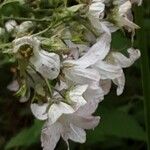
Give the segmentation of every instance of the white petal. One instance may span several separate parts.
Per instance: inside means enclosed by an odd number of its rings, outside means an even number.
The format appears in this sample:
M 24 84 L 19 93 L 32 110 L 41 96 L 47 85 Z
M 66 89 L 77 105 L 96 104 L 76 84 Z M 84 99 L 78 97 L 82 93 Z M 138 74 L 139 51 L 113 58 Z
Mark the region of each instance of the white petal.
M 100 80 L 100 86 L 101 86 L 103 90 L 105 95 L 106 95 L 110 92 L 111 86 L 111 80 L 109 79 L 105 79 L 107 80 Z
M 47 122 L 42 130 L 41 137 L 41 139 L 43 150 L 54 150 L 60 138 L 61 131 L 62 129 L 61 124 L 57 122 L 57 123 L 52 124 L 54 125 L 49 125 Z
M 108 53 L 110 49 L 111 36 L 107 34 L 102 34 L 96 43 L 89 49 L 87 53 L 85 53 L 85 55 L 78 59 L 79 60 L 73 61 L 70 63 L 75 64 L 83 68 L 86 68 L 94 64 L 99 60 L 101 60 L 105 58 Z M 69 62 L 66 62 L 68 61 L 64 62 L 64 64 Z
M 52 124 L 56 122 L 63 114 L 70 114 L 75 112 L 75 110 L 70 106 L 69 105 L 62 102 L 57 103 L 59 104 L 55 104 L 55 103 L 51 105 L 50 110 L 49 108 L 48 114 L 49 124 Z
M 92 100 L 88 101 L 88 103 L 78 109 L 76 113 L 75 111 L 76 115 L 83 116 L 89 116 L 95 112 L 98 106 L 99 102 L 99 100 Z
M 94 63 L 94 68 L 96 68 L 99 72 L 102 80 L 103 79 L 114 79 L 118 77 L 122 74 L 122 70 L 120 66 L 118 65 L 113 65 L 106 62 L 99 60 L 101 61 L 98 61 L 95 65 Z
M 96 1 L 98 2 L 94 2 L 90 5 L 88 14 L 92 17 L 99 18 L 103 18 L 105 6 L 102 2 L 98 1 L 100 2 Z
M 121 74 L 123 75 L 113 80 L 113 83 L 117 85 L 118 86 L 117 89 L 117 95 L 121 95 L 123 92 L 125 84 L 125 78 L 124 73 Z
M 17 92 L 15 91 L 19 90 L 19 84 L 17 80 L 13 80 L 7 87 L 7 89 L 9 89 L 11 91 Z
M 48 118 L 46 110 L 47 110 L 48 104 L 46 103 L 41 105 L 33 103 L 33 104 L 30 105 L 31 110 L 33 114 L 37 119 L 42 120 L 46 120 Z
M 86 141 L 86 133 L 83 129 L 79 128 L 72 124 L 71 123 L 69 127 L 67 127 L 66 131 L 68 131 L 64 133 L 63 136 L 64 140 L 67 141 L 68 139 L 72 139 L 71 140 L 76 142 L 83 143 Z
M 35 37 L 29 36 L 25 36 L 14 40 L 13 43 L 14 46 L 13 51 L 15 53 L 17 53 L 20 47 L 21 46 L 26 44 L 30 45 L 33 49 L 34 56 L 35 55 L 37 55 L 40 49 L 40 41 Z
M 89 85 L 83 85 L 81 86 L 77 86 L 70 91 L 69 92 L 69 99 L 74 103 L 73 106 L 76 111 L 79 107 L 80 107 L 86 104 L 87 103 L 85 99 L 84 99 L 82 95 L 83 95 L 83 93 L 87 90 L 88 86 Z
M 54 79 L 59 75 L 60 69 L 60 62 L 59 55 L 58 55 L 54 53 L 49 53 L 43 50 L 41 50 L 39 54 L 39 56 L 33 57 L 30 59 L 31 63 L 35 66 L 36 71 L 38 71 L 43 76 L 46 78 L 50 79 Z
M 10 20 L 5 23 L 5 27 L 7 31 L 8 32 L 12 32 L 15 28 L 17 25 L 16 21 L 14 20 Z
M 90 85 L 94 82 L 99 82 L 100 78 L 100 76 L 98 72 L 96 70 L 92 69 L 85 69 L 78 67 L 70 67 L 72 68 L 64 69 L 64 73 L 66 78 L 67 79 L 75 83 L 80 84 L 86 84 Z
M 34 25 L 32 21 L 26 21 L 22 22 L 17 28 L 16 27 L 17 33 L 22 34 L 20 33 L 25 33 L 29 31 L 29 29 L 33 28 Z
M 71 120 L 73 124 L 74 124 L 79 127 L 85 129 L 93 129 L 99 124 L 100 118 L 101 117 L 92 117 L 94 116 L 85 117 L 74 115 L 72 116 L 72 120 Z
M 131 9 L 132 5 L 130 1 L 129 0 L 127 1 L 119 7 L 119 13 L 121 16 L 127 13 L 128 10 Z
M 118 52 L 114 52 L 113 54 L 113 58 L 114 57 L 117 64 L 124 68 L 131 66 L 141 55 L 140 51 L 136 49 L 130 48 L 129 50 L 128 48 L 129 57 L 130 58 L 128 58 L 122 54 Z
M 104 92 L 102 88 L 101 89 L 100 85 L 93 85 L 89 87 L 84 94 L 84 99 L 85 97 L 86 101 L 95 101 L 96 100 L 97 101 L 98 99 L 99 102 L 103 100 L 104 98 Z

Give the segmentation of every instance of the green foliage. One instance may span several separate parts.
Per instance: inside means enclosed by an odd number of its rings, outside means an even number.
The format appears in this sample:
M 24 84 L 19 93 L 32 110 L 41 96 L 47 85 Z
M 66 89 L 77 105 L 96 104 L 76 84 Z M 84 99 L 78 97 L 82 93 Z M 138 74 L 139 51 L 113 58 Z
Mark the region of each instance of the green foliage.
M 119 110 L 112 110 L 110 111 L 106 109 L 101 116 L 101 124 L 95 130 L 88 135 L 88 141 L 90 141 L 90 143 L 101 142 L 99 141 L 104 141 L 109 137 L 127 138 L 135 140 L 145 141 L 145 133 L 143 129 L 135 119 L 134 117 L 126 113 Z
M 10 140 L 6 145 L 5 148 L 6 150 L 11 148 L 18 147 L 22 146 L 27 147 L 31 145 L 36 143 L 40 138 L 41 129 L 43 124 L 42 122 L 35 120 L 33 125 L 29 128 L 24 129 L 17 134 L 12 138 Z

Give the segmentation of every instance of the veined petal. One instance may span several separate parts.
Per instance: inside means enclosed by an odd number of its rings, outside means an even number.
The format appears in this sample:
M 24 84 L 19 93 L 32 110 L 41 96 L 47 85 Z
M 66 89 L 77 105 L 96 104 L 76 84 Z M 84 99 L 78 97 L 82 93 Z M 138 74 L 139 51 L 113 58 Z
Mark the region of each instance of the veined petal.
M 42 120 L 46 120 L 48 117 L 46 110 L 47 110 L 48 104 L 46 103 L 41 105 L 33 103 L 33 104 L 30 105 L 31 110 L 33 114 L 37 119 Z
M 77 86 L 70 91 L 69 91 L 68 95 L 70 100 L 71 100 L 72 103 L 73 101 L 73 106 L 76 110 L 80 107 L 86 104 L 87 103 L 85 99 L 83 97 L 83 93 L 87 90 L 88 86 L 89 85 L 83 85 L 79 86 L 80 85 Z
M 108 53 L 110 49 L 111 36 L 106 33 L 102 34 L 96 43 L 89 49 L 87 53 L 85 53 L 85 55 L 78 59 L 79 60 L 73 61 L 71 63 L 79 66 L 83 68 L 86 68 L 94 64 L 99 60 L 101 60 L 105 58 Z M 64 64 L 68 62 L 66 61 L 65 61 Z
M 137 49 L 135 49 L 131 48 L 127 50 L 129 54 L 129 58 L 128 58 L 122 54 L 118 52 L 116 52 L 112 53 L 113 56 L 117 64 L 121 66 L 122 68 L 126 68 L 132 65 L 141 55 L 140 51 Z
M 114 79 L 118 77 L 122 74 L 122 68 L 118 65 L 113 65 L 108 63 L 104 61 L 100 61 L 102 60 L 98 61 L 95 65 L 94 63 L 94 68 L 96 68 L 100 74 L 102 80 L 103 79 Z
M 55 103 L 51 105 L 51 106 L 48 111 L 48 114 L 49 124 L 52 124 L 56 122 L 61 116 L 61 115 L 66 114 L 70 114 L 75 112 L 75 111 L 72 107 L 65 103 L 61 102 L 57 103 L 55 105 Z
M 100 78 L 99 74 L 96 70 L 92 69 L 86 69 L 78 67 L 71 67 L 67 69 L 64 69 L 64 73 L 66 78 L 67 79 L 77 84 L 86 84 L 90 85 L 94 82 L 99 82 Z
M 85 117 L 74 115 L 73 114 L 71 122 L 75 125 L 83 129 L 93 129 L 99 124 L 100 118 L 101 117 L 95 117 L 91 116 Z
M 87 115 L 87 117 L 94 113 L 96 110 L 98 106 L 99 102 L 99 100 L 92 100 L 88 101 L 85 105 L 81 107 L 75 112 L 77 114 L 75 115 L 82 116 L 86 117 Z
M 65 141 L 69 141 L 67 140 L 69 139 L 76 142 L 83 143 L 86 141 L 86 131 L 85 133 L 84 129 L 82 129 L 72 124 L 70 124 L 70 125 L 66 127 L 67 128 L 63 130 L 65 131 L 66 130 L 62 136 Z
M 62 130 L 62 126 L 59 122 L 53 123 L 55 124 L 50 125 L 46 122 L 44 127 L 43 127 L 41 135 L 41 139 L 43 150 L 54 150 L 60 138 L 61 130 Z
M 33 57 L 30 59 L 31 63 L 35 66 L 36 71 L 38 71 L 43 76 L 46 78 L 50 79 L 54 79 L 59 75 L 60 69 L 60 62 L 59 55 L 58 55 L 54 53 L 49 53 L 43 50 L 42 49 L 39 53 L 39 56 L 35 57 Z

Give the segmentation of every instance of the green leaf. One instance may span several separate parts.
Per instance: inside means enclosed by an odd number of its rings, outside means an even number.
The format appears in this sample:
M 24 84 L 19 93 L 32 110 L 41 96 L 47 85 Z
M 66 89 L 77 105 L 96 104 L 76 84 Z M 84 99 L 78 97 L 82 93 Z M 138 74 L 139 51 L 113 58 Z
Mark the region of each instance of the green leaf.
M 39 139 L 41 131 L 41 129 L 43 124 L 44 123 L 36 120 L 32 126 L 30 128 L 24 129 L 11 139 L 6 145 L 5 150 L 16 147 L 24 146 L 27 147 L 37 142 L 40 138 Z
M 93 143 L 106 140 L 109 137 L 126 138 L 136 140 L 145 141 L 146 137 L 144 136 L 146 135 L 143 129 L 135 119 L 130 115 L 124 112 L 118 110 L 114 110 L 110 111 L 106 110 L 101 116 L 101 122 L 99 126 L 93 131 L 88 135 L 88 142 L 89 140 L 92 144 Z
M 12 15 L 16 16 L 20 15 L 23 11 L 26 11 L 26 9 L 22 10 L 23 9 L 22 5 L 24 4 L 24 0 L 5 0 L 0 6 L 0 14 L 1 18 L 3 16 L 11 16 L 9 15 L 13 16 Z

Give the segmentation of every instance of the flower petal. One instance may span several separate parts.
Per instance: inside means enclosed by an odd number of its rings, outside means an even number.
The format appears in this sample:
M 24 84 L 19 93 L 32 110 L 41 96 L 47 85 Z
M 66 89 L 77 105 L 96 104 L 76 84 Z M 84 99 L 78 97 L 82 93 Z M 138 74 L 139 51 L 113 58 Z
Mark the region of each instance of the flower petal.
M 42 105 L 36 104 L 34 103 L 30 105 L 31 110 L 33 114 L 37 119 L 42 120 L 46 120 L 48 117 L 46 112 L 48 105 L 47 103 L 46 103 Z
M 96 68 L 99 72 L 102 80 L 103 79 L 114 79 L 118 77 L 122 74 L 122 68 L 118 65 L 113 65 L 108 63 L 104 61 L 100 61 L 102 60 L 98 61 L 95 65 L 94 63 L 94 68 Z
M 75 125 L 81 128 L 86 129 L 93 129 L 99 124 L 100 118 L 101 117 L 92 117 L 94 116 L 85 117 L 74 115 L 73 114 L 71 122 Z
M 87 90 L 88 86 L 89 85 L 85 85 L 79 86 L 80 85 L 77 86 L 70 91 L 69 90 L 69 95 L 68 95 L 70 100 L 74 103 L 73 106 L 75 110 L 76 110 L 80 107 L 86 104 L 87 103 L 85 99 L 83 97 L 83 93 Z
M 87 53 L 85 53 L 85 55 L 80 58 L 79 59 L 75 61 L 71 61 L 70 63 L 73 64 L 77 65 L 83 68 L 86 68 L 94 64 L 99 60 L 101 60 L 105 58 L 108 53 L 110 49 L 111 36 L 106 33 L 102 34 L 96 43 L 89 49 Z M 70 61 L 65 61 L 64 64 L 67 63 L 69 63 L 69 62 Z
M 116 52 L 112 53 L 112 54 L 115 59 L 116 63 L 122 67 L 123 68 L 125 68 L 131 66 L 141 55 L 140 51 L 137 49 L 136 49 L 131 48 L 127 50 L 129 54 L 129 58 L 128 58 L 122 54 L 118 52 Z
M 94 113 L 96 110 L 98 106 L 99 102 L 99 100 L 91 100 L 87 102 L 88 103 L 78 109 L 75 113 L 77 114 L 75 115 L 82 116 L 86 117 L 87 115 L 87 117 Z
M 43 150 L 54 150 L 60 138 L 60 135 L 62 128 L 61 124 L 58 122 L 51 125 L 49 125 L 46 121 L 46 123 L 43 129 L 42 128 L 41 139 Z
M 43 50 L 41 50 L 39 54 L 40 55 L 36 57 L 32 57 L 30 60 L 31 62 L 35 67 L 36 71 L 38 71 L 43 76 L 46 78 L 51 79 L 55 79 L 58 75 L 60 71 L 60 62 L 59 55 L 58 55 L 54 53 L 49 53 Z
M 82 129 L 72 124 L 69 125 L 71 126 L 67 126 L 64 130 L 65 131 L 66 130 L 66 132 L 64 132 L 64 133 L 62 136 L 65 141 L 68 141 L 68 139 L 72 139 L 71 140 L 76 142 L 83 143 L 86 141 L 86 132 Z
M 55 103 L 51 105 L 50 109 L 49 107 L 48 116 L 49 124 L 53 124 L 54 123 L 64 114 L 70 114 L 75 112 L 75 111 L 72 107 L 65 103 L 61 102 L 57 103 L 59 104 L 56 103 L 55 105 Z
M 112 80 L 114 84 L 116 84 L 118 86 L 117 89 L 117 95 L 121 95 L 123 92 L 125 84 L 125 77 L 124 73 L 121 74 L 123 75 L 119 77 L 113 80 Z

